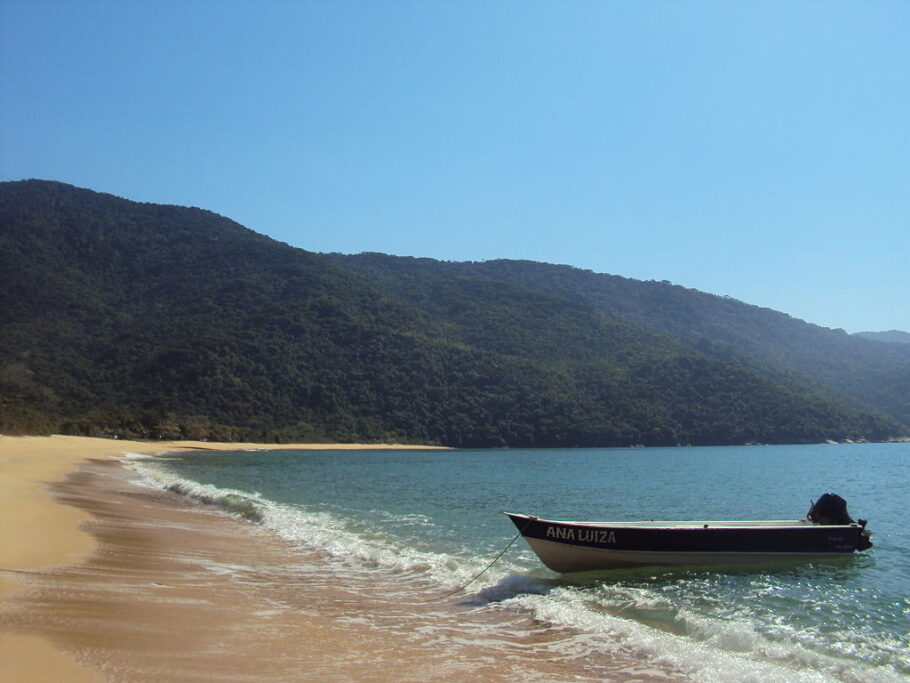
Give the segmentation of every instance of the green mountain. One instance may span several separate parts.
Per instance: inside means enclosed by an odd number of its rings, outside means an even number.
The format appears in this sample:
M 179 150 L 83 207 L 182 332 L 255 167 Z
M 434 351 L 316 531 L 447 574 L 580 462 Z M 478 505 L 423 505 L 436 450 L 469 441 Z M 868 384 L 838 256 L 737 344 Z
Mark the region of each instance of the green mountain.
M 539 264 L 505 263 L 451 264 L 380 256 L 329 257 L 290 247 L 202 209 L 137 203 L 52 181 L 0 182 L 0 431 L 111 434 L 137 437 L 425 442 L 457 446 L 589 446 L 805 442 L 829 439 L 883 439 L 908 433 L 907 419 L 852 391 L 835 392 L 798 371 L 753 358 L 734 345 L 673 333 L 680 312 L 672 305 L 664 326 L 603 306 L 596 289 L 587 296 L 515 274 L 527 269 L 553 273 L 570 283 L 579 270 Z M 906 367 L 899 360 L 882 362 L 882 372 Z M 645 294 L 635 294 L 625 305 L 634 309 Z M 654 284 L 636 283 L 644 293 Z
M 484 278 L 558 296 L 578 305 L 589 306 L 611 319 L 622 320 L 665 335 L 709 357 L 737 363 L 769 378 L 796 388 L 811 387 L 812 392 L 856 407 L 871 406 L 903 424 L 910 425 L 910 346 L 870 343 L 859 336 L 817 326 L 772 310 L 663 282 L 645 282 L 568 267 L 534 262 L 500 260 L 477 263 L 455 263 L 372 254 L 349 256 L 330 255 L 335 262 L 369 276 L 408 282 L 407 289 L 414 289 L 414 281 L 424 277 L 469 277 Z M 888 336 L 892 343 L 900 337 Z

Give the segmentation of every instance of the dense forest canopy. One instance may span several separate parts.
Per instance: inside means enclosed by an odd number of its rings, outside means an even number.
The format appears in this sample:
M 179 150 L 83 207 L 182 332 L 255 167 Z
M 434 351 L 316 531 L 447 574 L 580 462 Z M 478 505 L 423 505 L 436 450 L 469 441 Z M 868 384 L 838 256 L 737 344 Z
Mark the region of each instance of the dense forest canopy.
M 642 282 L 560 266 L 516 261 L 452 263 L 369 254 L 350 256 L 316 254 L 282 244 L 216 214 L 199 209 L 138 203 L 50 181 L 0 182 L 0 431 L 102 434 L 159 438 L 419 442 L 474 447 L 595 446 L 809 442 L 830 439 L 885 439 L 910 434 L 910 346 L 873 341 L 810 325 L 776 312 L 663 283 Z
M 619 319 L 668 336 L 711 357 L 737 362 L 773 379 L 805 386 L 807 382 L 818 392 L 843 402 L 872 406 L 905 425 L 910 424 L 910 347 L 894 343 L 910 337 L 902 332 L 846 334 L 843 330 L 833 330 L 806 323 L 783 313 L 754 306 L 736 300 L 677 286 L 668 282 L 640 281 L 568 267 L 535 262 L 499 260 L 476 263 L 456 263 L 373 254 L 349 256 L 330 254 L 329 258 L 354 270 L 394 283 L 438 275 L 483 277 L 519 285 L 534 291 L 552 293 L 572 302 L 587 305 L 613 319 Z M 891 344 L 867 343 L 868 337 Z

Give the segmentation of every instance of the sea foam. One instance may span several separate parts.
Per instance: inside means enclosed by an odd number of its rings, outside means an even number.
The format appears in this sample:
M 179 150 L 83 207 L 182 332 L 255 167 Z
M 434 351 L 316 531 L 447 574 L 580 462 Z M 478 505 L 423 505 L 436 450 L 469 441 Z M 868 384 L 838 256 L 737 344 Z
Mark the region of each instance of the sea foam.
M 219 487 L 190 480 L 169 472 L 158 464 L 148 461 L 138 462 L 131 460 L 126 466 L 141 476 L 145 485 L 166 490 L 198 501 L 220 511 L 267 528 L 282 538 L 309 552 L 319 552 L 346 566 L 354 565 L 366 568 L 381 568 L 395 574 L 418 576 L 434 581 L 448 589 L 466 581 L 483 568 L 478 562 L 466 557 L 457 557 L 444 553 L 417 550 L 398 543 L 377 529 L 353 531 L 348 521 L 329 512 L 310 509 L 304 506 L 273 502 L 259 493 Z M 409 522 L 420 527 L 430 524 L 425 516 L 413 515 Z

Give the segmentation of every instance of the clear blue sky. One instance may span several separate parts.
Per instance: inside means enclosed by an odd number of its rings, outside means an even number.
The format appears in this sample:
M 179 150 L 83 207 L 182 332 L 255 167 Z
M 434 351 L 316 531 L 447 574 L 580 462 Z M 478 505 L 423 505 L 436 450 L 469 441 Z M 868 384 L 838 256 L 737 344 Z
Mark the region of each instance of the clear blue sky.
M 371 251 L 454 260 L 521 258 L 566 264 L 635 278 L 665 280 L 783 311 L 824 326 L 858 330 L 910 329 L 910 2 L 690 1 L 344 2 L 193 1 L 175 2 L 0 0 L 0 179 L 46 178 L 144 201 L 200 206 L 233 218 L 256 231 L 311 251 Z

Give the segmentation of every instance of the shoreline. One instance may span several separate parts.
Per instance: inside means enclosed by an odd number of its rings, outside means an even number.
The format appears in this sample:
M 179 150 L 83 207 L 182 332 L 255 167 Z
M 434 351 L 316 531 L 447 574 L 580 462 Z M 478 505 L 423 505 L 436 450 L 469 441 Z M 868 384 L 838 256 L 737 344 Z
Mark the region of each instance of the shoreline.
M 447 594 L 418 576 L 377 572 L 336 562 L 316 550 L 305 549 L 263 527 L 233 517 L 173 491 L 142 485 L 138 474 L 119 457 L 122 452 L 152 454 L 175 452 L 174 443 L 85 442 L 75 437 L 21 445 L 17 454 L 8 440 L 0 436 L 0 470 L 8 481 L 10 468 L 21 463 L 29 445 L 39 448 L 34 457 L 69 473 L 48 486 L 35 474 L 24 486 L 48 508 L 75 512 L 62 526 L 62 536 L 89 537 L 87 545 L 74 544 L 53 563 L 11 575 L 20 586 L 0 601 L 0 681 L 183 681 L 190 683 L 214 680 L 259 681 L 492 681 L 633 680 L 649 683 L 676 680 L 672 673 L 622 648 L 590 649 L 590 634 L 536 619 L 532 614 Z M 224 450 L 241 450 L 244 445 L 224 444 Z M 301 446 L 309 450 L 327 450 L 320 444 Z
M 150 455 L 191 450 L 205 451 L 258 450 L 363 450 L 396 449 L 431 450 L 435 447 L 364 444 L 287 444 L 217 443 L 194 441 L 133 441 L 57 435 L 46 437 L 0 435 L 0 614 L 28 589 L 29 576 L 57 567 L 81 564 L 97 549 L 97 542 L 84 527 L 93 520 L 92 514 L 59 500 L 52 489 L 92 460 L 117 461 L 126 453 Z M 76 682 L 104 680 L 100 673 L 80 664 L 57 648 L 47 636 L 30 633 L 11 632 L 0 622 L 0 678 L 14 680 L 67 680 Z
M 638 628 L 661 630 L 662 621 L 630 620 L 631 629 L 587 629 L 585 620 L 563 619 L 534 597 L 500 601 L 495 590 L 448 597 L 445 581 L 432 580 L 418 565 L 382 561 L 376 566 L 353 546 L 309 540 L 323 529 L 319 517 L 303 516 L 296 526 L 284 527 L 283 516 L 257 524 L 207 502 L 206 493 L 186 488 L 194 479 L 158 479 L 168 463 L 143 463 L 141 456 L 174 453 L 207 469 L 197 457 L 223 450 L 275 450 L 271 444 L 210 444 L 179 442 L 134 442 L 74 437 L 0 437 L 0 640 L 0 681 L 156 681 L 417 680 L 680 680 L 691 669 L 702 671 L 694 649 L 665 659 L 653 638 L 638 639 Z M 336 457 L 325 444 L 299 444 L 295 450 L 321 450 L 321 469 L 334 475 L 333 460 L 346 472 L 357 458 Z M 750 671 L 775 670 L 779 662 L 762 656 L 744 652 L 743 661 Z M 281 474 L 285 464 L 266 454 L 241 458 L 243 468 L 255 463 Z M 358 480 L 368 482 L 373 463 L 370 456 L 359 461 Z M 375 449 L 375 445 L 344 445 L 344 449 Z M 825 671 L 839 671 L 818 655 Z M 712 659 L 726 656 L 722 646 Z

